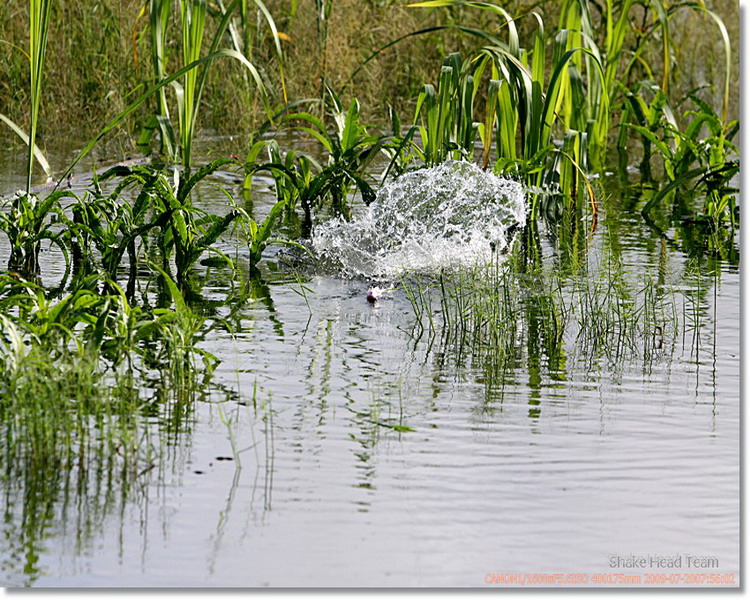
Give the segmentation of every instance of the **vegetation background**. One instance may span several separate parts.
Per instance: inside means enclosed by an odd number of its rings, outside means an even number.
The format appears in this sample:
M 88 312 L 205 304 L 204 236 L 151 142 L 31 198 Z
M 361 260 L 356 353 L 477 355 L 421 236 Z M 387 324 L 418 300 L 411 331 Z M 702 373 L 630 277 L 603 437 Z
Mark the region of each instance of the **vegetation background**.
M 317 10 L 321 3 L 310 0 L 267 0 L 267 6 L 281 32 L 288 100 L 321 97 L 321 81 L 325 79 L 346 103 L 353 94 L 360 100 L 365 121 L 385 124 L 385 103 L 393 105 L 407 121 L 411 116 L 415 100 L 424 82 L 436 80 L 443 56 L 454 51 L 468 52 L 480 44 L 469 36 L 446 31 L 407 38 L 380 55 L 350 79 L 359 65 L 374 51 L 400 36 L 438 24 L 451 23 L 492 29 L 493 15 L 469 8 L 433 9 L 408 9 L 406 0 L 330 0 L 325 36 L 321 34 Z M 60 0 L 53 3 L 38 143 L 44 151 L 68 139 L 73 143 L 89 138 L 110 118 L 120 112 L 152 79 L 147 0 Z M 673 47 L 670 96 L 674 99 L 703 84 L 712 84 L 703 94 L 714 106 L 721 106 L 723 71 L 723 49 L 710 20 L 694 11 L 684 10 L 672 22 Z M 198 129 L 223 134 L 247 134 L 264 119 L 257 95 L 243 68 L 236 61 L 224 60 L 213 65 L 203 97 Z M 0 3 L 0 111 L 17 123 L 28 123 L 28 62 L 24 53 L 28 45 L 28 5 L 25 1 Z M 261 67 L 277 106 L 284 104 L 277 62 L 269 29 L 262 25 L 255 28 L 251 60 Z M 734 73 L 739 73 L 739 3 L 732 0 L 709 0 L 706 4 L 724 20 L 733 43 Z M 560 4 L 557 0 L 510 0 L 500 3 L 513 14 L 534 10 L 542 15 L 546 23 L 555 23 Z M 137 133 L 154 107 L 148 103 L 113 140 L 121 148 L 132 149 Z M 178 69 L 180 28 L 176 10 L 168 32 L 168 73 Z M 738 118 L 739 79 L 734 77 L 731 90 L 730 118 Z M 7 144 L 21 144 L 10 130 L 2 129 L 0 139 Z M 533 19 L 520 19 L 521 39 L 533 39 L 523 31 L 534 26 Z M 207 20 L 207 40 L 219 19 Z M 655 55 L 652 62 L 657 68 L 662 57 Z M 597 1 L 592 1 L 592 14 L 597 15 Z M 220 8 L 211 0 L 208 11 Z

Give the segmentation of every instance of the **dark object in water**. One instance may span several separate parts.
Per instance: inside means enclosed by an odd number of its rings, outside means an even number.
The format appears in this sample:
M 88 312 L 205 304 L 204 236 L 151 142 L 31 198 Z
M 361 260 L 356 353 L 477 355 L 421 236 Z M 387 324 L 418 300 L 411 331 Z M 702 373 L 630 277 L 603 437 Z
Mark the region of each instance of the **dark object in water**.
M 500 254 L 509 254 L 512 248 L 513 244 L 516 234 L 522 227 L 520 223 L 514 223 L 508 227 L 504 234 L 506 242 Z
M 384 290 L 379 287 L 375 286 L 370 288 L 367 293 L 367 301 L 372 304 L 376 303 L 380 298 L 383 294 Z
M 200 263 L 202 266 L 215 267 L 222 267 L 227 266 L 230 264 L 227 259 L 223 257 L 212 256 L 201 260 Z

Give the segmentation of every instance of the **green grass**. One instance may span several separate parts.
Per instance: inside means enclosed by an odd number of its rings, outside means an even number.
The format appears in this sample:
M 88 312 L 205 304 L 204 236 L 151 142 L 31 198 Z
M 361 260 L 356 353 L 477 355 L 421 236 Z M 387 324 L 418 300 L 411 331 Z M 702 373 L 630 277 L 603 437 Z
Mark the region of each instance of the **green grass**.
M 34 150 L 37 135 L 44 70 L 51 6 L 50 0 L 30 0 L 29 5 L 30 18 L 29 31 L 30 94 L 30 118 L 27 167 L 27 177 L 26 192 L 30 194 L 31 186 L 31 179 L 33 170 Z
M 95 254 L 101 259 L 97 272 L 113 282 L 127 253 L 132 278 L 139 262 L 136 245 L 148 248 L 150 235 L 156 235 L 163 268 L 168 273 L 174 260 L 177 284 L 189 291 L 192 268 L 206 253 L 221 254 L 213 245 L 237 221 L 246 239 L 254 269 L 282 220 L 291 221 L 299 208 L 303 213 L 302 234 L 311 233 L 317 213 L 350 216 L 350 197 L 355 189 L 367 204 L 376 197 L 368 169 L 384 153 L 390 160 L 386 174 L 450 159 L 478 160 L 499 174 L 519 177 L 536 192 L 530 195 L 530 215 L 558 216 L 567 210 L 588 207 L 595 225 L 599 204 L 587 174 L 604 169 L 612 121 L 619 121 L 618 149 L 626 157 L 631 132 L 643 140 L 642 184 L 654 184 L 650 168 L 653 149 L 660 155 L 667 181 L 647 198 L 644 214 L 689 186 L 706 193 L 703 216 L 715 228 L 737 225 L 735 193 L 728 183 L 738 169 L 737 148 L 731 143 L 739 125 L 723 120 L 696 93 L 689 96 L 698 109 L 684 114 L 693 118 L 681 129 L 673 113 L 667 89 L 669 63 L 665 63 L 662 87 L 652 82 L 627 83 L 648 42 L 661 30 L 663 46 L 669 49 L 668 26 L 679 9 L 687 8 L 709 15 L 719 24 L 727 57 L 732 54 L 725 29 L 716 15 L 700 5 L 675 4 L 668 9 L 652 1 L 654 18 L 628 53 L 622 48 L 636 28 L 627 18 L 634 3 L 606 4 L 606 32 L 596 35 L 588 1 L 568 0 L 561 5 L 558 30 L 551 32 L 538 12 L 515 15 L 491 3 L 456 0 L 433 0 L 410 5 L 410 9 L 467 8 L 488 14 L 500 24 L 496 30 L 447 25 L 482 44 L 466 58 L 452 52 L 443 61 L 436 86 L 426 83 L 416 96 L 412 126 L 404 132 L 396 110 L 389 110 L 392 133 L 375 133 L 363 124 L 361 103 L 353 97 L 347 105 L 327 86 L 327 114 L 321 117 L 299 109 L 304 101 L 291 103 L 273 116 L 260 71 L 239 50 L 222 47 L 226 32 L 239 48 L 234 12 L 247 19 L 247 6 L 236 0 L 213 16 L 216 25 L 209 49 L 202 52 L 209 13 L 206 0 L 183 0 L 180 5 L 182 67 L 167 76 L 166 42 L 170 21 L 170 8 L 155 0 L 149 3 L 154 82 L 113 118 L 86 144 L 64 173 L 61 181 L 98 143 L 153 98 L 157 101 L 156 119 L 167 147 L 177 138 L 182 168 L 174 179 L 158 168 L 115 168 L 100 179 L 121 178 L 113 196 L 77 200 L 71 214 L 62 213 L 60 201 L 67 195 L 57 191 L 41 201 L 28 194 L 15 197 L 2 225 L 12 247 L 9 269 L 31 278 L 39 276 L 38 254 L 42 241 L 56 243 L 80 280 Z M 227 194 L 230 211 L 216 216 L 194 208 L 191 197 L 194 186 L 231 161 L 220 158 L 191 174 L 192 148 L 201 97 L 210 71 L 218 57 L 231 57 L 246 67 L 266 105 L 269 126 L 291 127 L 319 142 L 325 158 L 322 162 L 298 150 L 284 155 L 276 142 L 259 141 L 249 150 L 243 172 L 248 182 L 257 170 L 269 171 L 275 179 L 278 205 L 266 221 L 259 224 Z M 50 5 L 31 1 L 30 97 L 32 101 L 27 183 L 30 187 Z M 179 119 L 178 136 L 172 136 L 165 90 L 175 89 Z M 264 4 L 256 3 L 271 32 L 282 69 L 278 28 Z M 319 42 L 332 14 L 332 5 L 318 4 Z M 133 206 L 117 196 L 134 184 L 141 187 Z M 525 20 L 532 23 L 525 40 L 518 26 Z M 626 53 L 631 57 L 627 68 L 618 67 Z M 481 157 L 476 156 L 476 142 L 481 139 Z M 270 152 L 268 163 L 261 156 L 264 148 Z M 63 222 L 62 232 L 51 225 Z M 249 49 L 247 35 L 242 48 Z
M 595 369 L 606 370 L 639 361 L 649 366 L 675 350 L 687 323 L 679 323 L 680 297 L 677 291 L 645 274 L 627 274 L 614 251 L 604 249 L 599 257 L 590 257 L 567 273 L 535 260 L 531 249 L 538 241 L 533 234 L 532 239 L 517 243 L 511 257 L 493 262 L 443 273 L 434 280 L 407 279 L 402 283 L 413 308 L 415 323 L 413 337 L 442 355 L 454 357 L 458 364 L 488 370 L 488 385 L 501 385 L 503 373 L 523 368 L 532 373 L 542 370 L 550 377 L 564 379 L 574 363 Z
M 149 4 L 138 0 L 125 0 L 114 5 L 103 0 L 88 2 L 67 2 L 50 15 L 49 34 L 55 50 L 46 57 L 45 88 L 51 100 L 42 102 L 40 128 L 42 150 L 54 140 L 93 135 L 102 122 L 126 107 L 136 88 L 154 81 Z M 409 9 L 402 3 L 336 1 L 329 12 L 327 22 L 326 81 L 346 97 L 353 92 L 360 100 L 367 120 L 385 124 L 382 106 L 387 101 L 405 115 L 413 110 L 413 99 L 442 56 L 457 50 L 467 57 L 476 47 L 475 41 L 454 30 L 437 31 L 405 40 L 404 52 L 385 52 L 361 69 L 344 90 L 343 85 L 365 56 L 397 36 L 428 27 L 458 22 L 477 29 L 494 28 L 498 22 L 492 14 L 467 7 L 446 11 Z M 289 99 L 321 97 L 320 54 L 315 3 L 267 2 L 266 6 L 281 37 L 274 37 L 262 12 L 259 26 L 256 3 L 247 0 L 233 13 L 238 45 L 225 35 L 226 46 L 241 50 L 270 83 L 269 95 L 277 101 L 284 102 L 276 42 L 282 50 L 285 88 Z M 709 17 L 691 9 L 679 9 L 670 14 L 670 35 L 675 41 L 670 72 L 670 91 L 677 99 L 694 87 L 704 66 L 708 78 L 717 81 L 716 100 L 722 102 L 725 58 L 719 32 Z M 234 133 L 251 131 L 265 116 L 256 96 L 244 100 L 254 86 L 238 64 L 225 63 L 215 66 L 207 81 L 202 103 L 212 109 L 201 111 L 198 126 Z M 0 105 L 7 116 L 27 130 L 29 98 L 20 88 L 27 86 L 28 61 L 24 54 L 28 37 L 28 15 L 24 2 L 0 6 Z M 559 23 L 562 4 L 556 0 L 537 1 L 513 0 L 501 4 L 512 15 L 526 15 L 531 8 L 540 14 L 551 31 Z M 642 43 L 641 60 L 633 61 L 631 83 L 640 79 L 644 64 L 655 65 L 655 79 L 661 83 L 663 54 L 658 26 Z M 181 30 L 178 14 L 174 12 L 171 25 L 164 29 L 164 75 L 175 69 L 179 59 Z M 631 63 L 630 50 L 640 34 L 631 29 L 631 23 L 641 26 L 640 7 L 634 6 L 625 25 L 619 70 Z M 739 22 L 736 2 L 713 3 L 726 25 L 730 39 L 737 40 Z M 122 131 L 118 140 L 123 143 L 128 134 L 136 137 L 157 106 L 150 103 L 137 112 L 135 121 Z M 532 39 L 535 18 L 523 17 L 516 23 L 522 42 Z M 730 77 L 729 118 L 736 118 L 738 80 Z M 210 7 L 206 28 L 210 40 L 221 16 Z M 738 47 L 732 44 L 732 71 L 737 73 Z M 170 96 L 170 113 L 176 118 L 176 106 Z M 246 51 L 244 40 L 250 37 L 250 49 Z M 596 30 L 602 35 L 606 28 L 597 26 Z

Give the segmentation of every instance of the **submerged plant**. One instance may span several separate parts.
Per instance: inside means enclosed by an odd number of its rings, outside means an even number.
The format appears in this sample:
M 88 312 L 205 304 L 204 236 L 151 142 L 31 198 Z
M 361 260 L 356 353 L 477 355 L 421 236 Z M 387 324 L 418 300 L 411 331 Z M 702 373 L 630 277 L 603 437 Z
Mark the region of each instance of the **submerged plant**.
M 49 298 L 41 287 L 7 276 L 0 276 L 0 435 L 3 441 L 0 456 L 0 477 L 3 481 L 7 511 L 11 509 L 13 494 L 26 493 L 22 504 L 26 515 L 21 536 L 24 544 L 35 544 L 44 536 L 45 508 L 61 494 L 76 493 L 87 501 L 86 520 L 97 520 L 89 511 L 108 502 L 99 496 L 117 491 L 124 500 L 129 489 L 165 457 L 155 442 L 151 426 L 154 416 L 173 419 L 177 426 L 185 426 L 183 407 L 208 393 L 215 357 L 197 347 L 200 331 L 206 329 L 204 322 L 186 306 L 174 283 L 168 284 L 174 307 L 155 308 L 130 305 L 121 291 L 108 295 L 82 289 L 56 300 Z M 28 552 L 24 563 L 31 577 L 35 572 L 36 552 Z
M 360 106 L 356 98 L 352 98 L 349 108 L 345 110 L 338 96 L 328 87 L 335 127 L 332 131 L 328 130 L 322 120 L 310 113 L 298 112 L 285 115 L 282 122 L 297 122 L 296 128 L 309 134 L 319 142 L 328 155 L 328 162 L 317 174 L 309 177 L 309 170 L 305 173 L 305 168 L 312 164 L 309 160 L 297 172 L 294 177 L 305 216 L 306 230 L 311 230 L 313 210 L 320 209 L 326 202 L 338 214 L 349 215 L 347 199 L 350 190 L 355 187 L 359 190 L 366 204 L 374 200 L 374 191 L 366 179 L 366 170 L 380 151 L 389 141 L 386 137 L 370 135 L 360 121 Z
M 185 171 L 176 171 L 171 182 L 163 171 L 146 167 L 116 169 L 118 174 L 125 177 L 124 184 L 135 182 L 142 186 L 137 198 L 133 213 L 135 228 L 123 236 L 115 251 L 114 258 L 118 260 L 137 237 L 144 237 L 153 230 L 158 230 L 156 244 L 162 256 L 164 268 L 168 270 L 168 265 L 173 252 L 177 274 L 177 281 L 182 285 L 187 285 L 189 272 L 192 266 L 207 252 L 220 253 L 213 245 L 239 215 L 238 211 L 230 211 L 225 215 L 215 215 L 193 207 L 190 194 L 198 183 L 230 161 L 219 159 L 190 175 Z M 143 215 L 146 211 L 151 215 L 150 220 L 141 226 Z M 116 262 L 106 268 L 110 273 Z
M 53 301 L 41 287 L 6 276 L 0 280 L 5 293 L 0 302 L 2 329 L 0 333 L 0 353 L 5 370 L 0 373 L 0 382 L 4 377 L 8 385 L 16 385 L 34 374 L 22 372 L 24 362 L 38 355 L 46 355 L 51 366 L 69 361 L 71 357 L 78 357 L 89 370 L 89 379 L 93 385 L 107 385 L 107 373 L 120 374 L 129 373 L 130 378 L 145 376 L 154 368 L 173 381 L 182 391 L 196 390 L 194 371 L 209 375 L 218 359 L 197 346 L 205 321 L 190 309 L 172 279 L 158 267 L 154 267 L 165 287 L 169 303 L 175 307 L 150 308 L 131 304 L 118 286 L 110 281 L 103 294 L 91 289 L 78 289 Z M 95 393 L 90 391 L 77 396 L 82 402 Z M 197 359 L 203 360 L 203 368 L 198 368 Z
M 738 121 L 723 122 L 710 105 L 703 101 L 696 94 L 690 94 L 689 98 L 697 108 L 686 111 L 683 118 L 687 123 L 684 128 L 680 128 L 667 99 L 660 90 L 656 90 L 652 101 L 648 104 L 641 95 L 627 90 L 628 109 L 624 113 L 619 140 L 620 152 L 626 152 L 627 130 L 632 130 L 641 136 L 644 152 L 641 173 L 646 182 L 652 181 L 650 162 L 653 155 L 658 156 L 666 178 L 666 184 L 658 188 L 642 209 L 646 213 L 668 198 L 679 188 L 690 188 L 694 193 L 703 191 L 705 198 L 704 215 L 716 227 L 728 219 L 732 226 L 736 226 L 737 218 L 735 199 L 737 191 L 730 183 L 739 170 L 739 149 L 731 142 L 740 130 Z M 653 85 L 644 84 L 640 89 L 653 90 Z
M 240 212 L 240 217 L 237 221 L 244 241 L 247 245 L 249 253 L 248 258 L 251 273 L 258 274 L 258 263 L 262 260 L 265 249 L 272 244 L 290 246 L 309 252 L 306 247 L 292 240 L 273 237 L 274 232 L 279 225 L 287 206 L 288 201 L 283 199 L 276 202 L 272 207 L 269 213 L 262 222 L 258 223 L 248 214 L 240 209 L 235 209 Z
M 451 356 L 462 365 L 497 371 L 517 369 L 520 362 L 532 374 L 544 369 L 554 378 L 563 377 L 571 361 L 580 361 L 593 368 L 606 369 L 637 357 L 647 362 L 657 360 L 665 348 L 676 339 L 678 327 L 674 292 L 645 276 L 630 282 L 617 264 L 596 264 L 592 261 L 583 266 L 577 274 L 564 275 L 544 265 L 525 272 L 514 263 L 523 259 L 524 250 L 519 247 L 509 259 L 480 264 L 473 268 L 444 271 L 434 280 L 404 280 L 405 291 L 414 311 L 416 341 L 427 331 L 435 338 L 428 346 L 440 348 L 437 352 Z M 487 374 L 489 381 L 497 381 L 497 373 Z
M 41 201 L 36 195 L 18 191 L 10 200 L 8 212 L 0 211 L 0 228 L 6 235 L 10 243 L 10 253 L 8 269 L 19 273 L 26 278 L 37 278 L 40 273 L 39 256 L 42 242 L 46 240 L 60 248 L 67 262 L 68 256 L 66 247 L 62 241 L 62 233 L 53 231 L 52 224 L 61 215 L 60 199 L 68 194 L 64 192 L 56 192 Z

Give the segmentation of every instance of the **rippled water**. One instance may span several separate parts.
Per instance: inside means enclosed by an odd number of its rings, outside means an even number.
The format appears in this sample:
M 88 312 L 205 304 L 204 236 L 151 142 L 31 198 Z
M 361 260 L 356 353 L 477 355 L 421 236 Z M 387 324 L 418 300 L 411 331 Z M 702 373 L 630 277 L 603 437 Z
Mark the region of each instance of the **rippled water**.
M 695 555 L 716 557 L 720 567 L 677 572 L 735 573 L 739 582 L 739 269 L 736 262 L 696 257 L 683 244 L 667 244 L 635 217 L 602 217 L 584 260 L 599 260 L 617 247 L 626 274 L 653 273 L 673 287 L 681 325 L 699 316 L 700 328 L 674 335 L 660 353 L 631 352 L 614 363 L 597 356 L 580 359 L 572 339 L 565 342 L 566 360 L 551 369 L 523 331 L 512 367 L 497 373 L 490 361 L 466 360 L 429 335 L 416 336 L 412 305 L 401 288 L 372 306 L 365 299 L 369 280 L 270 271 L 241 315 L 236 335 L 217 332 L 205 346 L 223 359 L 215 377 L 225 390 L 199 404 L 159 461 L 129 492 L 96 493 L 50 497 L 44 534 L 34 541 L 24 538 L 24 503 L 32 496 L 22 483 L 3 495 L 2 581 L 7 585 L 68 586 L 483 586 L 488 573 L 664 573 L 670 569 L 614 570 L 608 566 L 611 555 Z M 230 271 L 210 271 L 204 292 L 208 300 L 220 300 L 228 293 Z M 542 236 L 545 262 L 562 262 L 551 238 Z M 219 195 L 202 198 L 207 207 L 222 201 Z

